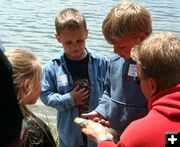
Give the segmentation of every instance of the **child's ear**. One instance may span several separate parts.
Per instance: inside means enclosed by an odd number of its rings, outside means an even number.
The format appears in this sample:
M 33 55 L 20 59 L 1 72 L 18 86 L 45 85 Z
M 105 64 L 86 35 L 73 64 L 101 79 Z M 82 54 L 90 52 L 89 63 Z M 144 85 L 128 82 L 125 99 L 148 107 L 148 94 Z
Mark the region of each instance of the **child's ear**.
M 141 34 L 140 32 L 139 38 L 140 36 L 140 41 L 143 41 L 146 37 L 147 39 L 147 34 L 143 32 Z
M 60 34 L 59 36 L 56 32 L 55 35 L 55 36 L 58 42 L 61 43 L 61 39 Z
M 88 31 L 90 30 L 86 29 L 86 40 L 88 37 Z

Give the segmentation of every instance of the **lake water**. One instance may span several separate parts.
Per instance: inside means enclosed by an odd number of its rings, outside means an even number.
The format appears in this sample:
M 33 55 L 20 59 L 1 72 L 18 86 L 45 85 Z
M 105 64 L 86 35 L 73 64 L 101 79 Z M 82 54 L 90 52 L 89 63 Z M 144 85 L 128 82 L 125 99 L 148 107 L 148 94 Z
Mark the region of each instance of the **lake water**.
M 89 34 L 87 42 L 87 46 L 100 53 L 108 57 L 112 54 L 113 50 L 111 46 L 105 41 L 102 34 L 101 29 L 102 22 L 107 13 L 113 6 L 119 2 L 118 0 L 0 0 L 0 38 L 6 50 L 13 48 L 22 47 L 31 50 L 38 58 L 43 65 L 51 58 L 58 53 L 62 51 L 61 46 L 57 42 L 54 35 L 55 30 L 54 25 L 54 20 L 59 11 L 64 8 L 71 7 L 75 7 L 80 9 L 85 15 L 89 31 Z M 153 32 L 166 31 L 170 31 L 180 35 L 180 0 L 130 0 L 146 7 L 150 11 L 152 15 L 153 25 Z M 46 115 L 54 122 L 56 114 L 54 110 L 44 106 L 39 100 L 36 105 L 31 108 L 40 116 L 43 117 Z

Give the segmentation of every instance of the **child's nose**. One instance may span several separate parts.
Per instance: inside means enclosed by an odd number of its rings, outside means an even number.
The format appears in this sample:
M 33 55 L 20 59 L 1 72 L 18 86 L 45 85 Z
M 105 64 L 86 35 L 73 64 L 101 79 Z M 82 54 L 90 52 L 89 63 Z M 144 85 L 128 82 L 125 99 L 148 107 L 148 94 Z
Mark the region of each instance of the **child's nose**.
M 76 42 L 73 43 L 73 48 L 75 49 L 79 49 L 80 47 L 80 45 Z

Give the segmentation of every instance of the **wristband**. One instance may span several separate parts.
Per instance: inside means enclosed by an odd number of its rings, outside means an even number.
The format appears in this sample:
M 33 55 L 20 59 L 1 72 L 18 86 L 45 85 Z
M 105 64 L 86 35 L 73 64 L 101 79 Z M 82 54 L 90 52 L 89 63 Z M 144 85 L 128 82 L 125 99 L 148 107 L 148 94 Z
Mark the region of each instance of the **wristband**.
M 98 144 L 104 141 L 112 141 L 113 143 L 113 137 L 109 135 L 110 136 L 106 135 L 103 135 L 99 137 L 97 141 Z

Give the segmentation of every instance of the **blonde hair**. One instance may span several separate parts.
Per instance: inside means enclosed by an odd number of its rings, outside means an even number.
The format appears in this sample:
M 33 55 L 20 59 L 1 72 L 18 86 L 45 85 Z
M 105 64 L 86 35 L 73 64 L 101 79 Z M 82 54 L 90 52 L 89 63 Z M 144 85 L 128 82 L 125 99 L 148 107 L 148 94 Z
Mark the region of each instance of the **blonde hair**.
M 87 29 L 85 17 L 83 15 L 78 9 L 72 8 L 67 8 L 60 11 L 60 12 L 57 16 L 55 20 L 55 26 L 57 34 L 61 33 L 62 30 L 67 29 L 67 30 L 72 29 L 78 29 L 82 28 Z
M 149 12 L 143 7 L 131 2 L 123 2 L 114 6 L 111 10 L 107 15 L 103 22 L 102 28 L 103 34 L 104 35 L 106 40 L 111 44 L 113 44 L 113 43 L 117 38 L 128 35 L 137 35 L 141 33 L 145 33 L 148 37 L 151 34 L 152 30 L 151 20 L 151 16 Z
M 12 66 L 13 72 L 13 81 L 16 93 L 17 98 L 20 104 L 22 103 L 23 99 L 28 98 L 29 98 L 28 95 L 30 95 L 33 91 L 36 84 L 37 80 L 41 80 L 42 68 L 40 63 L 37 59 L 30 51 L 23 49 L 13 49 L 5 52 L 5 54 L 10 62 Z M 28 94 L 23 93 L 23 92 L 21 89 L 26 79 L 29 79 L 30 81 L 30 85 Z
M 150 77 L 156 80 L 158 84 L 160 90 L 166 89 L 180 83 L 180 38 L 177 36 L 169 32 L 163 32 L 165 33 L 160 33 L 152 35 L 145 40 L 138 46 L 131 51 L 131 57 L 140 65 L 142 73 L 145 77 Z
M 23 49 L 13 49 L 5 52 L 5 54 L 9 60 L 12 65 L 13 73 L 13 80 L 17 96 L 21 110 L 23 114 L 24 118 L 23 122 L 27 123 L 26 124 L 22 140 L 20 146 L 43 146 L 44 142 L 46 144 L 47 141 L 49 145 L 52 144 L 51 146 L 55 146 L 55 143 L 51 134 L 48 127 L 37 117 L 26 107 L 26 104 L 30 104 L 28 103 L 23 103 L 23 100 L 27 102 L 31 99 L 32 93 L 33 95 L 36 89 L 36 88 L 40 88 L 39 85 L 40 81 L 36 80 L 41 80 L 42 72 L 42 67 L 39 61 L 33 54 L 33 53 L 27 50 Z M 27 79 L 30 81 L 28 86 L 28 93 L 23 90 L 22 91 L 23 85 Z

